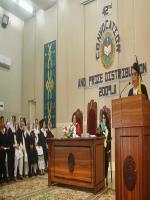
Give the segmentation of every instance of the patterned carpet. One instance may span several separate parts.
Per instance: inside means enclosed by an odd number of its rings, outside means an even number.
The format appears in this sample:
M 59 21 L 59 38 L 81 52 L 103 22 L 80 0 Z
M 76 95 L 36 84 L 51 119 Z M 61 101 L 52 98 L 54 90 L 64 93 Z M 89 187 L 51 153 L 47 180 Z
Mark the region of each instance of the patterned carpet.
M 105 189 L 104 191 L 95 195 L 92 193 L 87 191 L 69 187 L 63 186 L 53 186 L 49 188 L 48 189 L 47 182 L 47 176 L 37 176 L 39 177 L 27 178 L 21 181 L 14 182 L 0 186 L 0 200 L 115 200 L 115 191 L 110 188 Z

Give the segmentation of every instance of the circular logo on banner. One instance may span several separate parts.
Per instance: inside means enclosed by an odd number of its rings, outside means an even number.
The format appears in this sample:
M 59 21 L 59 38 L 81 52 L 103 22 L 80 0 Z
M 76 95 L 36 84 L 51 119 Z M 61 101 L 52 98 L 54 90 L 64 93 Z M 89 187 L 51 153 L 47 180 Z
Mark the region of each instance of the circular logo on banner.
M 97 62 L 100 58 L 102 63 L 104 67 L 104 68 L 108 69 L 112 66 L 115 56 L 115 52 L 116 52 L 120 53 L 121 47 L 120 41 L 120 37 L 117 26 L 116 25 L 114 21 L 108 19 L 104 21 L 100 27 L 98 33 L 97 32 L 96 49 L 96 58 Z
M 101 52 L 101 61 L 104 67 L 107 69 L 111 67 L 113 63 L 115 54 L 115 46 L 113 36 L 111 32 L 106 32 L 104 35 L 102 43 Z

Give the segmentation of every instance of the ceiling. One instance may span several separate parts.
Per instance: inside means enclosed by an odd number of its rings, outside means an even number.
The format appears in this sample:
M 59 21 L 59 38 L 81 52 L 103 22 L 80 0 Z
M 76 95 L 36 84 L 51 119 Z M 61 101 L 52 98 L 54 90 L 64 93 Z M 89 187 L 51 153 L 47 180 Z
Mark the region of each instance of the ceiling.
M 25 0 L 32 5 L 34 9 L 34 13 L 33 14 L 29 13 L 18 5 L 11 0 L 0 0 L 0 6 L 13 14 L 21 19 L 25 21 L 32 17 L 35 13 L 36 12 L 41 9 L 45 10 L 51 7 L 55 4 L 57 0 Z
M 56 0 L 32 0 L 32 2 L 33 2 L 39 7 L 44 10 L 45 10 L 53 6 L 56 2 Z

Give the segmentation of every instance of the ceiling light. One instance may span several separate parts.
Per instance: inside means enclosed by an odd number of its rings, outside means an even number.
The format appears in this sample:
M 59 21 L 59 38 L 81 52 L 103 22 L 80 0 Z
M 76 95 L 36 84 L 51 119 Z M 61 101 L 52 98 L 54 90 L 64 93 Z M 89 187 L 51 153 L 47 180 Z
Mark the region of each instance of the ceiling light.
M 33 7 L 27 2 L 25 1 L 27 0 L 11 0 L 16 3 L 21 7 L 27 11 L 31 13 L 33 13 Z
M 18 5 L 23 8 L 27 11 L 31 13 L 33 13 L 33 7 L 24 0 L 18 0 Z
M 18 0 L 11 0 L 16 3 L 17 3 Z

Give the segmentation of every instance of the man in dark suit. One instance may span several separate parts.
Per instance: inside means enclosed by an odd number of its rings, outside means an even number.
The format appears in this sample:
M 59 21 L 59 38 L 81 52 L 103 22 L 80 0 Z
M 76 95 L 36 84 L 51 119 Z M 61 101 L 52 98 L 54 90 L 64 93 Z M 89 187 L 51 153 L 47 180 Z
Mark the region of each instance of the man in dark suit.
M 137 62 L 135 62 L 131 68 L 131 75 L 133 88 L 130 89 L 128 95 L 129 96 L 138 95 L 139 93 L 139 80 L 141 77 L 140 70 L 139 66 Z M 141 93 L 145 95 L 146 99 L 148 99 L 148 96 L 146 86 L 143 84 L 141 84 Z

